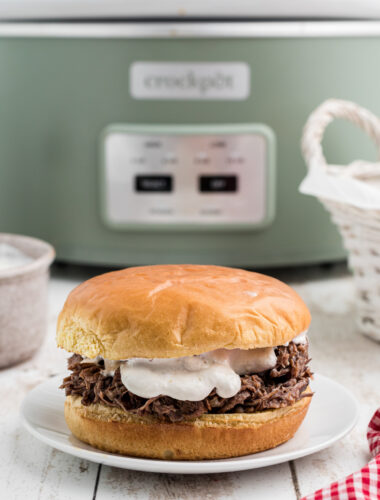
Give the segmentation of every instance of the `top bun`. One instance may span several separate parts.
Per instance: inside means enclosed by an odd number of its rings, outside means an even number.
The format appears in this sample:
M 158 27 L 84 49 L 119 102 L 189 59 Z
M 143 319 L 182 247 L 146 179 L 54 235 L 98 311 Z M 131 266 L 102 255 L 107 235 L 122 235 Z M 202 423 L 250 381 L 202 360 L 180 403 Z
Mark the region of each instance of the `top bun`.
M 179 357 L 199 354 L 219 348 L 234 348 L 247 349 L 282 345 L 306 330 L 310 323 L 310 314 L 305 304 L 293 289 L 276 279 L 260 274 L 232 268 L 202 265 L 159 265 L 155 266 L 136 267 L 100 275 L 81 284 L 70 293 L 59 316 L 57 330 L 57 346 L 92 359 L 99 355 L 106 359 L 117 360 L 135 357 L 152 358 Z

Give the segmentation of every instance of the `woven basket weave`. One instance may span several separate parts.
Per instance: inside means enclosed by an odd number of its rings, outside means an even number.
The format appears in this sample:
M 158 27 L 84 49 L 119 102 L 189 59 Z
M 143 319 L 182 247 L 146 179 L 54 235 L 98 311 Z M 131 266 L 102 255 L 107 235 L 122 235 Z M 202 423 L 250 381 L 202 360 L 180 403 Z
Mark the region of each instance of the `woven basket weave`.
M 380 342 L 380 210 L 360 208 L 352 204 L 319 197 L 320 201 L 330 213 L 333 221 L 338 227 L 343 239 L 344 245 L 348 252 L 349 265 L 353 272 L 357 290 L 358 304 L 358 321 L 360 330 L 366 335 Z M 321 168 L 330 176 L 344 177 L 348 176 L 366 183 L 380 180 L 380 163 L 372 163 L 361 161 L 357 161 L 346 166 L 328 165 L 324 156 L 321 143 L 326 127 L 336 118 L 343 118 L 357 125 L 372 137 L 377 147 L 380 156 L 380 119 L 367 110 L 351 102 L 336 100 L 328 100 L 315 110 L 310 116 L 305 126 L 302 141 L 302 148 L 305 160 L 309 168 Z M 379 191 L 379 207 L 380 205 L 380 189 Z

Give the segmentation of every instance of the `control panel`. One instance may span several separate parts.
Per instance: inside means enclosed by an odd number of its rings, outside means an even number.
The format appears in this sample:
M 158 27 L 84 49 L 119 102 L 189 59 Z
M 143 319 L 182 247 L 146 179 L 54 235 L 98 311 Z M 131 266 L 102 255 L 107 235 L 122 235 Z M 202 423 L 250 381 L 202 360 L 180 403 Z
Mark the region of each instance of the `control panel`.
M 200 126 L 152 126 L 110 125 L 102 134 L 102 151 L 101 178 L 103 219 L 105 223 L 115 228 L 178 227 L 198 227 L 227 228 L 260 227 L 270 222 L 274 214 L 274 136 L 270 129 L 262 125 Z

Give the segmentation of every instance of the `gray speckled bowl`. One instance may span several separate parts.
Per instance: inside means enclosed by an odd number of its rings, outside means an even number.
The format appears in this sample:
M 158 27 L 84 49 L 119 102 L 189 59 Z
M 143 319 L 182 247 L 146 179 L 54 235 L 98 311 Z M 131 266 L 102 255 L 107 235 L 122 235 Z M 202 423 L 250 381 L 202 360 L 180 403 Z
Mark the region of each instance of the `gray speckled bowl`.
M 34 260 L 24 265 L 0 270 L 0 369 L 30 358 L 34 354 L 41 344 L 47 328 L 47 291 L 49 267 L 55 256 L 55 252 L 52 246 L 45 242 L 34 238 L 10 234 L 0 233 L 0 243 L 6 243 L 15 247 Z

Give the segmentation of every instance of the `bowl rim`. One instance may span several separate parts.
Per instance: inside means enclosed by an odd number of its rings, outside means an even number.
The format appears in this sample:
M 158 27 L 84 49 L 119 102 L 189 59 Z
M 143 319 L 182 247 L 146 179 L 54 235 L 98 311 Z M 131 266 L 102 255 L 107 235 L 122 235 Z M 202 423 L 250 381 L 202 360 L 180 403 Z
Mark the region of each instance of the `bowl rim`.
M 54 247 L 49 243 L 38 238 L 11 233 L 0 232 L 0 243 L 6 242 L 21 250 L 17 243 L 23 243 L 24 245 L 33 244 L 34 247 L 39 246 L 42 252 L 42 254 L 26 264 L 6 269 L 0 270 L 0 282 L 11 278 L 29 274 L 41 269 L 48 268 L 54 260 L 56 255 Z M 21 251 L 25 253 L 25 249 Z

